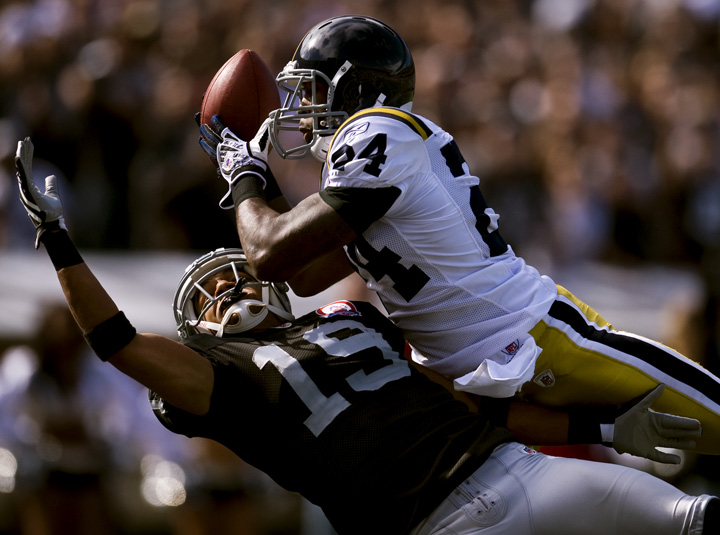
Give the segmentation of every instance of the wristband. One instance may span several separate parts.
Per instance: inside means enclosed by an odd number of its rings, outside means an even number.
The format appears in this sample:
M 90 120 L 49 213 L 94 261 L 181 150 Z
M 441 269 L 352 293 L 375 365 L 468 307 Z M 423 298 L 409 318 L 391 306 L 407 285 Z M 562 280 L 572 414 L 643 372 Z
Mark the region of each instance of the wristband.
M 497 427 L 507 427 L 507 422 L 511 404 L 514 401 L 513 398 L 479 398 L 481 400 L 480 411 L 487 414 L 491 424 Z
M 39 238 L 44 245 L 52 263 L 57 272 L 64 268 L 69 267 L 83 263 L 83 259 L 70 238 L 67 231 L 61 228 L 43 231 Z
M 92 328 L 90 332 L 82 334 L 86 341 L 91 348 L 102 361 L 106 361 L 125 347 L 132 341 L 136 334 L 136 330 L 125 316 L 123 312 L 119 311 L 115 315 Z
M 257 166 L 247 166 L 242 168 L 234 180 L 231 187 L 232 198 L 235 208 L 246 199 L 257 197 L 265 199 L 264 188 L 265 183 L 263 178 L 256 170 Z
M 577 412 L 570 412 L 568 426 L 568 444 L 598 444 L 602 442 L 601 424 L 598 421 L 588 417 L 587 413 Z

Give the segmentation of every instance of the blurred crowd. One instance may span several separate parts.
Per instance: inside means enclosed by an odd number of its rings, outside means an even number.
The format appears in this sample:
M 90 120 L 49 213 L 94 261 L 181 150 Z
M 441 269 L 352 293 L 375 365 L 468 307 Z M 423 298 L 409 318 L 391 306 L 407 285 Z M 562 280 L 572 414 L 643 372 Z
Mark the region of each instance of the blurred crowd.
M 288 61 L 301 37 L 313 23 L 333 15 L 356 11 L 381 18 L 403 34 L 413 51 L 418 71 L 415 110 L 439 122 L 456 137 L 465 156 L 504 218 L 504 232 L 521 253 L 556 263 L 588 258 L 696 263 L 720 242 L 720 197 L 716 177 L 717 112 L 719 101 L 716 67 L 720 55 L 717 0 L 521 0 L 509 1 L 369 0 L 361 5 L 317 0 L 253 2 L 209 0 L 31 0 L 5 3 L 0 12 L 0 152 L 8 174 L 17 137 L 32 134 L 39 158 L 52 163 L 67 182 L 74 236 L 82 247 L 121 249 L 205 248 L 232 239 L 232 230 L 215 204 L 222 184 L 214 180 L 211 165 L 197 147 L 197 132 L 193 119 L 208 83 L 217 69 L 240 48 L 256 49 L 275 73 Z M 316 189 L 318 172 L 314 163 L 273 162 L 290 197 Z M 7 178 L 3 177 L 0 215 L 10 219 L 14 210 Z M 17 246 L 13 225 L 4 225 L 0 245 Z
M 203 92 L 217 69 L 240 48 L 255 49 L 275 73 L 290 59 L 299 40 L 314 23 L 336 14 L 359 13 L 381 18 L 406 38 L 416 60 L 417 86 L 414 108 L 452 133 L 494 210 L 501 214 L 502 234 L 518 253 L 545 271 L 595 261 L 633 266 L 654 263 L 682 266 L 696 273 L 704 288 L 703 297 L 687 318 L 683 340 L 677 340 L 687 354 L 720 374 L 720 29 L 720 0 L 369 0 L 361 2 L 335 0 L 3 0 L 0 7 L 0 251 L 32 248 L 33 230 L 16 198 L 12 160 L 18 138 L 31 135 L 36 148 L 38 173 L 58 174 L 71 233 L 80 248 L 110 250 L 204 250 L 237 244 L 231 215 L 216 206 L 225 188 L 197 144 L 198 133 L 192 115 L 199 110 Z M 286 162 L 274 157 L 270 162 L 285 194 L 294 201 L 317 189 L 320 171 L 315 161 Z M 693 474 L 720 486 L 720 468 L 714 460 L 701 459 Z
M 152 413 L 146 388 L 99 361 L 89 350 L 65 303 L 45 303 L 33 341 L 7 349 L 0 360 L 0 533 L 4 535 L 118 535 L 124 533 L 162 535 L 298 535 L 302 519 L 301 502 L 217 443 L 203 439 L 188 440 L 163 428 Z

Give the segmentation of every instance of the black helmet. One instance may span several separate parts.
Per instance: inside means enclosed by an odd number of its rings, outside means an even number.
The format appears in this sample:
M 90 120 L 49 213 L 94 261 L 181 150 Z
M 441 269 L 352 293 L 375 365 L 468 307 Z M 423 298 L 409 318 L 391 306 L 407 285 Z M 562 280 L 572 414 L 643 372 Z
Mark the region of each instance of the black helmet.
M 273 121 L 271 132 L 273 145 L 283 157 L 302 157 L 321 138 L 329 139 L 343 121 L 355 112 L 378 105 L 397 107 L 410 103 L 414 97 L 415 75 L 413 59 L 406 42 L 393 30 L 378 20 L 364 16 L 342 16 L 329 19 L 316 25 L 302 39 L 292 59 L 277 77 L 278 86 L 288 93 L 282 108 L 272 113 Z M 297 130 L 299 119 L 314 118 L 314 134 L 312 142 L 286 151 L 276 136 L 280 130 Z M 308 98 L 312 92 L 312 105 L 302 106 L 300 101 L 304 93 Z M 316 101 L 319 80 L 323 89 L 328 88 Z

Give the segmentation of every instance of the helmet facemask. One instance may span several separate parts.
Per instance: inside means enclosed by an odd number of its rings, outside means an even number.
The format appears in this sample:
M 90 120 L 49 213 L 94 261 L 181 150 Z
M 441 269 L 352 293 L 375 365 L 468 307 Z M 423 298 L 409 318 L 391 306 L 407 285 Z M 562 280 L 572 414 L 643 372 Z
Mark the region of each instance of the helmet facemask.
M 253 275 L 241 249 L 219 249 L 201 257 L 189 266 L 178 287 L 174 301 L 174 309 L 178 332 L 182 339 L 197 333 L 211 334 L 220 337 L 248 331 L 258 326 L 271 313 L 287 321 L 294 320 L 287 294 L 288 288 L 285 283 L 271 283 L 245 277 L 241 274 Z M 215 275 L 230 268 L 236 284 L 216 296 L 204 288 L 204 284 Z M 208 321 L 205 317 L 210 309 L 217 306 L 219 301 L 222 312 L 222 318 L 220 323 Z M 261 299 L 242 298 L 242 290 L 249 286 L 261 287 Z M 199 294 L 203 294 L 207 299 L 201 311 L 197 311 L 196 305 Z
M 297 62 L 291 60 L 277 77 L 277 84 L 286 94 L 282 108 L 269 113 L 273 123 L 270 129 L 271 143 L 280 156 L 286 159 L 299 159 L 304 157 L 310 152 L 321 161 L 325 160 L 332 136 L 348 117 L 349 113 L 343 110 L 332 110 L 338 81 L 351 67 L 349 62 L 340 69 L 332 79 L 317 69 L 302 69 L 297 67 Z M 312 118 L 312 139 L 308 142 L 288 149 L 279 138 L 279 131 L 291 131 L 297 133 L 301 122 Z M 306 105 L 301 104 L 304 96 L 310 103 Z

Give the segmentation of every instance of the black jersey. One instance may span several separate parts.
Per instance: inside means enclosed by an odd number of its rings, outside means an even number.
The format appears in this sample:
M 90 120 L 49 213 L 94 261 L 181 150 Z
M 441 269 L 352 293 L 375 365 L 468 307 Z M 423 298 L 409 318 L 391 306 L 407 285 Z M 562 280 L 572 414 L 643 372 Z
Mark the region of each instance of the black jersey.
M 508 431 L 490 426 L 486 418 L 470 412 L 441 387 L 416 371 L 402 358 L 405 343 L 398 329 L 374 307 L 366 303 L 341 301 L 301 317 L 290 326 L 273 329 L 252 338 L 219 338 L 208 335 L 193 336 L 185 342 L 212 362 L 216 376 L 209 413 L 200 417 L 180 411 L 151 394 L 155 414 L 172 432 L 214 439 L 234 451 L 239 457 L 263 471 L 288 490 L 297 492 L 322 508 L 339 535 L 368 533 L 401 535 L 408 532 L 427 515 L 468 475 L 478 468 L 496 446 L 511 439 Z

